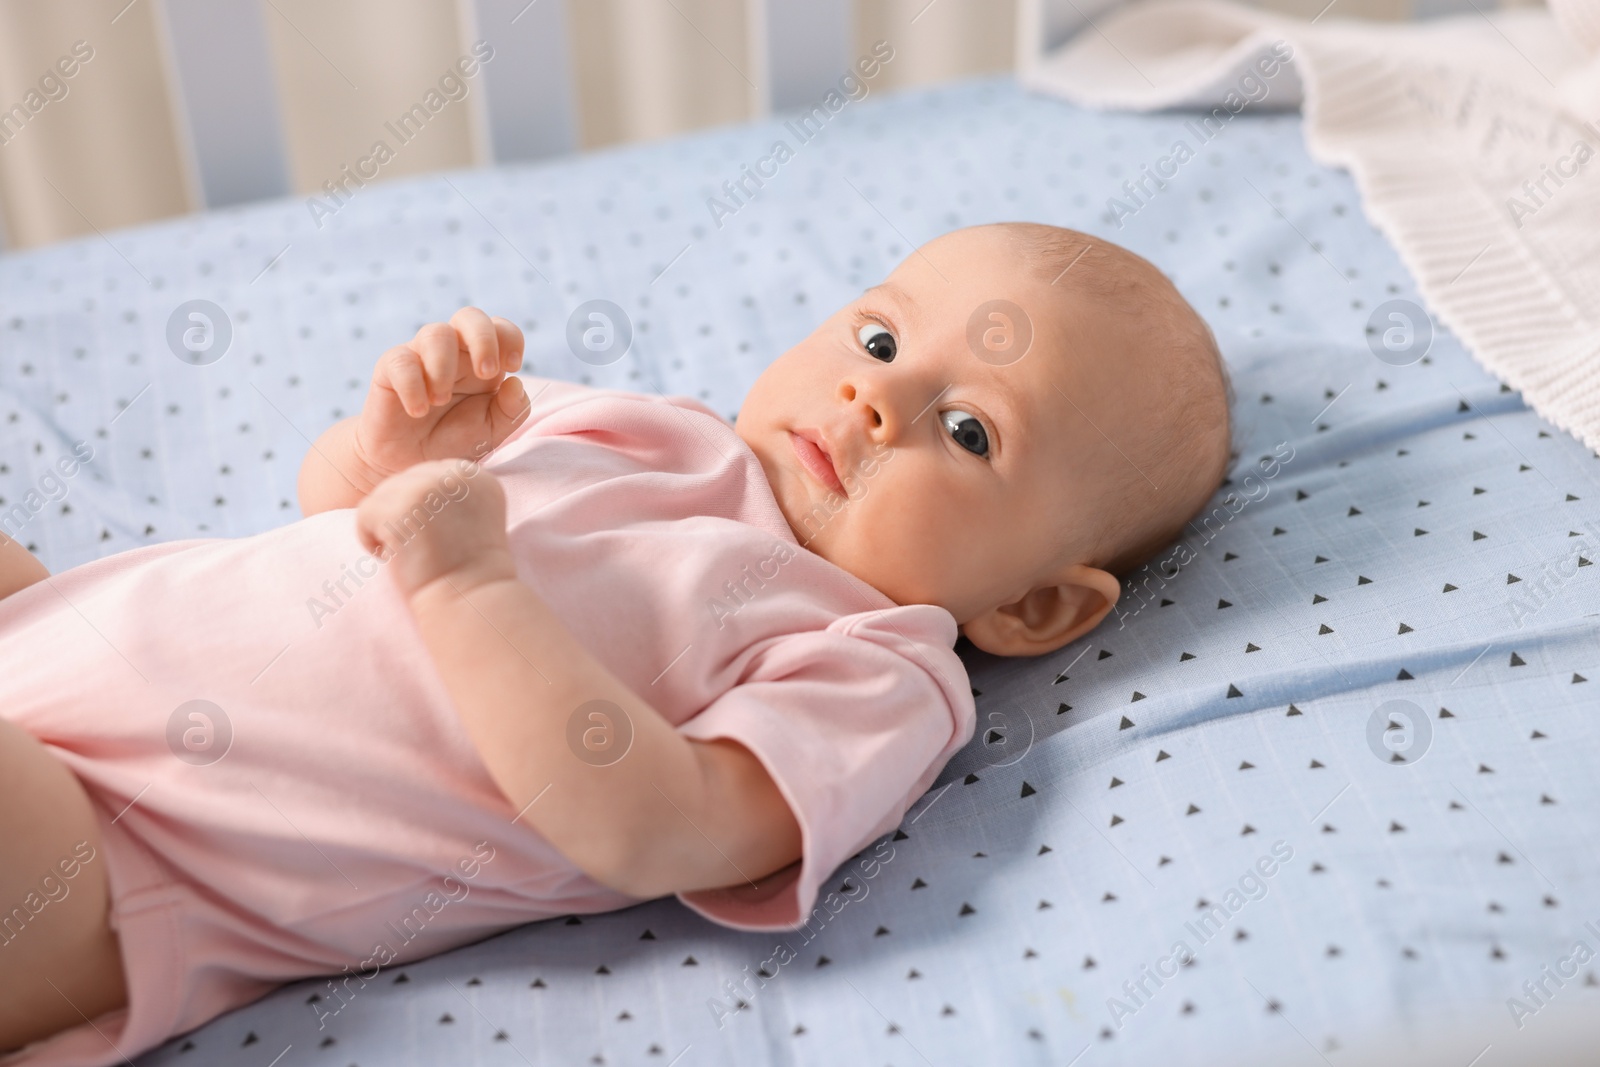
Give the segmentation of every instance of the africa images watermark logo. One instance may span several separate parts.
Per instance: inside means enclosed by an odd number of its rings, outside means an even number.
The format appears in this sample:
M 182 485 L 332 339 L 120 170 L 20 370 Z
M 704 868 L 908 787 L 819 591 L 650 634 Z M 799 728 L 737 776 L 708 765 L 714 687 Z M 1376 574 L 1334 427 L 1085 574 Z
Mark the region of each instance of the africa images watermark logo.
M 1125 220 L 1135 215 L 1168 188 L 1169 183 L 1179 175 L 1182 167 L 1197 156 L 1199 149 L 1221 135 L 1233 118 L 1251 104 L 1260 104 L 1270 94 L 1270 82 L 1293 58 L 1293 49 L 1285 40 L 1277 40 L 1273 45 L 1271 52 L 1257 57 L 1253 69 L 1245 71 L 1223 98 L 1222 104 L 1198 120 L 1186 120 L 1183 126 L 1194 139 L 1194 145 L 1186 138 L 1177 138 L 1166 153 L 1150 164 L 1142 164 L 1137 177 L 1122 182 L 1121 197 L 1108 197 L 1102 218 L 1121 230 Z
M 1270 891 L 1270 881 L 1294 856 L 1294 848 L 1284 840 L 1273 842 L 1269 855 L 1260 856 L 1224 893 L 1217 903 L 1200 901 L 1202 913 L 1197 919 L 1183 923 L 1186 936 L 1175 939 L 1168 954 L 1141 968 L 1137 975 L 1124 982 L 1121 990 L 1124 997 L 1110 996 L 1106 1003 L 1112 1024 L 1120 1031 L 1127 1019 L 1150 1004 L 1165 985 L 1177 976 L 1181 968 L 1190 964 L 1197 958 L 1196 948 L 1188 944 L 1191 937 L 1197 947 L 1203 947 L 1223 932 L 1234 917 L 1250 905 L 1264 899 Z
M 894 49 L 883 39 L 873 44 L 870 54 L 859 58 L 853 68 L 840 77 L 836 87 L 829 90 L 822 99 L 796 117 L 785 121 L 784 127 L 802 147 L 818 136 L 832 119 L 850 103 L 864 99 L 870 91 L 868 83 L 895 57 Z M 741 165 L 739 177 L 722 183 L 721 196 L 707 197 L 706 205 L 712 221 L 719 230 L 726 219 L 736 214 L 753 199 L 769 180 L 776 178 L 782 166 L 794 158 L 797 150 L 781 137 L 774 141 L 765 154 L 751 164 Z
M 221 306 L 212 301 L 204 299 L 192 299 L 180 304 L 170 314 L 164 331 L 169 349 L 177 358 L 193 366 L 205 366 L 217 362 L 225 355 L 231 346 L 233 334 L 232 319 Z
M 94 449 L 85 441 L 74 442 L 72 454 L 58 457 L 53 469 L 47 468 L 15 503 L 0 514 L 0 531 L 15 539 L 25 526 L 43 511 L 48 504 L 59 502 L 68 494 L 70 480 L 94 458 Z
M 72 853 L 59 859 L 18 902 L 0 914 L 0 948 L 8 947 L 50 904 L 63 902 L 71 892 L 70 881 L 80 873 L 82 867 L 96 858 L 97 854 L 90 842 L 80 841 L 74 845 Z
M 1584 122 L 1581 128 L 1587 136 L 1576 139 L 1568 151 L 1551 162 L 1541 164 L 1539 174 L 1523 182 L 1521 188 L 1522 196 L 1512 195 L 1507 197 L 1505 205 L 1508 216 L 1517 229 L 1521 229 L 1526 219 L 1536 214 L 1553 200 L 1567 183 L 1581 176 L 1584 166 L 1597 155 L 1595 145 L 1600 143 L 1600 131 L 1593 122 Z
M 417 102 L 383 125 L 393 144 L 384 136 L 375 140 L 367 153 L 356 160 L 354 166 L 342 164 L 336 177 L 324 181 L 322 187 L 325 198 L 314 195 L 307 198 L 306 204 L 316 228 L 321 229 L 326 218 L 338 214 L 367 182 L 376 179 L 383 168 L 396 158 L 399 150 L 420 135 L 433 117 L 441 113 L 450 103 L 464 101 L 470 92 L 469 80 L 494 58 L 494 49 L 488 42 L 481 40 L 472 44 L 469 55 L 463 55 L 440 75 L 435 86 L 429 87 Z
M 1216 538 L 1248 504 L 1259 503 L 1270 494 L 1269 484 L 1295 456 L 1294 447 L 1285 441 L 1274 446 L 1272 455 L 1262 456 L 1257 463 L 1261 476 L 1258 480 L 1253 471 L 1244 475 L 1240 482 L 1240 491 L 1230 493 L 1211 511 L 1198 516 L 1188 524 L 1198 535 L 1196 539 L 1202 548 Z M 1181 569 L 1199 556 L 1187 539 L 1177 543 L 1165 557 L 1153 564 L 1145 564 L 1138 572 L 1124 580 L 1125 596 L 1119 600 L 1119 607 L 1115 612 L 1121 629 L 1165 588 L 1168 582 L 1176 579 Z
M 93 47 L 87 40 L 79 39 L 71 45 L 70 54 L 61 55 L 37 80 L 36 85 L 28 87 L 18 102 L 0 110 L 0 146 L 5 146 L 21 134 L 25 127 L 48 105 L 65 99 L 70 93 L 70 80 L 96 55 Z
M 385 524 L 400 546 L 408 545 L 445 508 L 466 498 L 472 488 L 467 480 L 476 475 L 482 458 L 490 450 L 486 443 L 481 443 L 470 458 L 459 458 L 454 461 L 455 472 L 444 474 L 410 512 Z M 314 628 L 321 630 L 325 619 L 338 613 L 393 557 L 364 551 L 353 562 L 343 564 L 339 577 L 325 580 L 321 587 L 322 596 L 314 595 L 307 597 L 305 604 Z
M 471 883 L 497 855 L 497 850 L 489 840 L 480 840 L 473 846 L 472 853 L 457 860 L 453 868 L 428 887 L 426 893 L 414 901 L 409 909 L 384 923 L 382 935 L 374 941 L 371 953 L 357 964 L 344 966 L 340 976 L 326 980 L 327 998 L 315 993 L 306 1002 L 317 1017 L 319 1031 L 326 1027 L 328 1019 L 340 1013 L 368 983 L 376 980 L 383 968 L 400 960 L 410 944 L 427 931 L 431 923 L 452 904 L 459 904 L 471 894 Z
M 170 714 L 165 732 L 169 750 L 180 760 L 193 766 L 208 766 L 221 760 L 230 750 L 234 735 L 230 718 L 220 706 L 211 701 L 197 698 L 182 703 Z
M 1506 1006 L 1518 1030 L 1524 1029 L 1527 1019 L 1536 1015 L 1549 1004 L 1567 983 L 1576 979 L 1584 966 L 1597 954 L 1588 941 L 1580 937 L 1574 941 L 1570 950 L 1554 962 L 1554 966 L 1545 963 L 1536 978 L 1525 980 L 1520 988 L 1524 998 L 1507 997 Z M 1593 921 L 1586 921 L 1582 927 L 1586 933 L 1600 940 L 1600 926 Z
M 870 891 L 869 882 L 877 877 L 895 856 L 895 849 L 889 840 L 878 840 L 870 854 L 863 854 L 855 861 L 856 873 L 842 881 L 839 892 L 829 891 L 819 897 L 811 913 L 792 933 L 799 936 L 801 948 L 820 935 L 832 919 L 851 903 L 866 899 Z M 788 939 L 775 943 L 771 956 L 761 962 L 753 973 L 749 965 L 743 967 L 738 978 L 724 979 L 723 987 L 727 1000 L 715 996 L 707 998 L 707 1007 L 719 1030 L 726 1026 L 726 1020 L 745 1008 L 800 955 Z

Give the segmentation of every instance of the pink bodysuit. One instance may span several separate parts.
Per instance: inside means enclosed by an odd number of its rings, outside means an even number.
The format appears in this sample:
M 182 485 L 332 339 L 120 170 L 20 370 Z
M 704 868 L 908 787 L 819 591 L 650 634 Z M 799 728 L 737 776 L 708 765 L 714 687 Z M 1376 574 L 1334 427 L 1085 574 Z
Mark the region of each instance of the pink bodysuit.
M 177 541 L 140 548 L 76 567 L 0 601 L 0 712 L 41 740 L 80 778 L 94 803 L 104 842 L 89 858 L 66 856 L 52 883 L 25 901 L 0 901 L 0 967 L 8 940 L 86 864 L 105 864 L 128 978 L 129 1007 L 23 1050 L 10 1064 L 98 1067 L 119 1062 L 292 980 L 321 973 L 366 975 L 542 917 L 616 909 L 636 902 L 590 880 L 524 823 L 493 783 L 460 722 L 403 598 L 354 535 L 354 509 L 335 509 L 250 538 Z M 896 606 L 872 587 L 797 545 L 754 455 L 727 424 L 699 404 L 530 380 L 534 411 L 486 462 L 507 491 L 509 539 L 519 573 L 605 666 L 690 738 L 736 738 L 766 765 L 802 826 L 803 859 L 758 886 L 680 894 L 686 905 L 722 924 L 749 930 L 793 928 L 810 916 L 821 882 L 846 858 L 895 825 L 974 730 L 974 709 L 950 614 L 932 606 Z

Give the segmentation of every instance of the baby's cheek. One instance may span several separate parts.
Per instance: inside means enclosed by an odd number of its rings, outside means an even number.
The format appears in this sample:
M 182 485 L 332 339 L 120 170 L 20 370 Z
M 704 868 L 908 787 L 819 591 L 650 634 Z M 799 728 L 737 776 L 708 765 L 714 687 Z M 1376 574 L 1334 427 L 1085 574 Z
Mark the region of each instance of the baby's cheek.
M 942 602 L 944 578 L 952 570 L 951 561 L 946 559 L 942 535 L 936 524 L 914 510 L 896 506 L 888 493 L 869 493 L 851 505 L 850 520 L 835 548 L 838 557 L 833 560 L 898 603 Z

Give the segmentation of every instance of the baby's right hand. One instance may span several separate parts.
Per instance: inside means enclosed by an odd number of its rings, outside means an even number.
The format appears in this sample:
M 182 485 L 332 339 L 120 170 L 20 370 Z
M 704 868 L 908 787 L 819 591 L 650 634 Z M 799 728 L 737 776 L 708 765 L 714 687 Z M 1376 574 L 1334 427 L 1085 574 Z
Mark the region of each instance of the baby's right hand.
M 410 343 L 390 349 L 378 360 L 354 436 L 357 454 L 378 481 L 431 459 L 479 458 L 498 445 L 523 421 L 531 407 L 521 381 L 511 373 L 521 368 L 524 343 L 522 332 L 511 322 L 469 306 L 458 311 L 449 322 L 424 325 Z

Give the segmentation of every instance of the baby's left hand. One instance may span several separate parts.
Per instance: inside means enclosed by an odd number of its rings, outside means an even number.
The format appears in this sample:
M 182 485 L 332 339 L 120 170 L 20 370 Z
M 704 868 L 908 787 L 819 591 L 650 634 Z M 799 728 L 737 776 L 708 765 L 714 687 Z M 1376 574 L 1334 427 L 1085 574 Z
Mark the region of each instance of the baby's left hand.
M 363 547 L 387 565 L 400 589 L 408 596 L 437 579 L 446 578 L 462 593 L 487 581 L 516 576 L 507 538 L 505 493 L 494 475 L 471 460 L 455 459 L 419 463 L 383 481 L 357 506 L 356 530 Z

